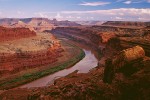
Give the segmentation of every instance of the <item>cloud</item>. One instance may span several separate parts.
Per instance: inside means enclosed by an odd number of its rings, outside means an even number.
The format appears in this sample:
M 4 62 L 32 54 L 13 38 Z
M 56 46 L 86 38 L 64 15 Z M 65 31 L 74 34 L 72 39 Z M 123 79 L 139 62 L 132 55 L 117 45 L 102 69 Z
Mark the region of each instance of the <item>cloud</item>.
M 137 3 L 148 2 L 146 3 L 150 2 L 150 0 L 116 0 L 116 2 L 121 2 L 125 4 Z
M 87 6 L 101 6 L 110 4 L 112 2 L 104 2 L 101 1 L 97 2 L 84 2 L 78 5 Z
M 63 15 L 62 17 L 60 13 L 56 13 L 58 14 L 54 17 L 59 20 L 63 20 L 64 19 Z
M 80 15 L 82 17 L 81 19 L 86 16 L 97 18 L 97 19 L 108 20 L 112 19 L 112 18 L 116 20 L 129 20 L 133 21 L 131 20 L 136 21 L 140 20 L 143 21 L 150 21 L 150 8 L 141 9 L 133 8 L 118 8 L 120 9 L 116 9 L 100 10 L 84 11 L 63 11 L 60 13 L 64 14 L 76 16 L 76 15 Z
M 124 18 L 119 17 L 115 17 L 116 20 L 122 20 Z
M 113 20 L 130 21 L 150 21 L 150 8 L 145 8 L 141 9 L 135 8 L 119 8 L 117 9 L 100 10 L 98 10 L 80 11 L 67 11 L 51 12 L 39 12 L 35 13 L 36 18 L 37 17 L 41 17 L 52 18 L 50 19 L 55 18 L 57 18 L 59 20 L 70 20 L 72 21 L 81 20 L 79 21 L 83 20 L 87 21 L 88 20 L 105 20 L 105 21 L 109 20 Z
M 17 11 L 17 14 L 20 15 L 24 15 L 25 13 L 21 11 Z
M 128 13 L 132 13 L 141 14 L 145 13 L 150 14 L 150 8 L 141 9 L 133 8 L 117 8 L 119 9 L 114 9 L 102 10 L 98 10 L 84 11 L 63 11 L 60 13 L 66 13 L 71 14 L 75 13 L 78 14 L 76 13 L 81 14 L 85 13 L 92 14 L 102 14 L 115 15 L 113 14 L 117 15 L 118 13 L 123 14 Z
M 131 4 L 133 2 L 131 1 L 126 1 L 122 3 L 128 4 Z

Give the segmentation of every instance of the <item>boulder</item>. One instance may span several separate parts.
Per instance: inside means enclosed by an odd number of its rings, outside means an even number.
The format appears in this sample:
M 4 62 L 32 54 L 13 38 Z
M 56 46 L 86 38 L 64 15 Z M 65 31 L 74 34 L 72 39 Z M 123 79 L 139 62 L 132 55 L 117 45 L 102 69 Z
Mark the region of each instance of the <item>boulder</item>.
M 145 52 L 143 48 L 139 46 L 135 46 L 135 47 L 130 48 L 122 51 L 117 55 L 112 58 L 110 58 L 106 60 L 106 64 L 105 64 L 106 66 L 104 72 L 104 76 L 103 81 L 106 83 L 111 83 L 114 77 L 115 73 L 119 72 L 120 74 L 120 72 L 127 76 L 132 74 L 138 70 L 140 66 L 141 63 L 140 63 L 143 59 L 145 56 Z
M 118 69 L 124 66 L 126 65 L 124 64 L 130 63 L 139 59 L 141 59 L 145 57 L 145 52 L 143 48 L 139 46 L 136 46 L 128 49 L 126 49 L 122 51 L 112 59 L 112 65 L 116 66 L 115 67 L 115 69 Z

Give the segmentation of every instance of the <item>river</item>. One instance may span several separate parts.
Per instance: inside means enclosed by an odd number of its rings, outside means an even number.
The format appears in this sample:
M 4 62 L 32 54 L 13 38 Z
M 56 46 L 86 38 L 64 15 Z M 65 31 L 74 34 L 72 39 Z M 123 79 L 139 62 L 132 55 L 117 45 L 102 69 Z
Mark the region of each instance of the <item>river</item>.
M 62 70 L 55 73 L 41 78 L 26 84 L 19 87 L 20 88 L 26 88 L 39 87 L 46 86 L 54 83 L 54 79 L 55 80 L 58 78 L 63 77 L 75 71 L 76 70 L 78 70 L 78 73 L 86 73 L 88 72 L 93 68 L 97 66 L 98 62 L 97 58 L 95 56 L 91 51 L 92 50 L 83 49 L 85 53 L 85 57 L 80 61 L 72 67 L 67 69 Z

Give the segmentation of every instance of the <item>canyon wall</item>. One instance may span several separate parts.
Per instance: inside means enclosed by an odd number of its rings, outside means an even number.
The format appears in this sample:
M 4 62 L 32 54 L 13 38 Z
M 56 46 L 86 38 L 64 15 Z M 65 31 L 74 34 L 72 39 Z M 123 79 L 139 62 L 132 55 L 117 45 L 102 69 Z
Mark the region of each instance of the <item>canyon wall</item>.
M 27 28 L 10 28 L 0 27 L 0 42 L 7 41 L 9 41 L 18 39 L 32 37 L 32 36 L 36 36 L 36 33 L 32 31 L 31 31 Z
M 59 34 L 63 36 L 65 36 L 73 40 L 77 41 L 86 45 L 88 45 L 92 47 L 94 49 L 98 50 L 100 45 L 101 44 L 103 40 L 102 40 L 103 38 L 98 34 L 97 33 L 97 32 L 86 28 L 72 27 L 60 27 L 55 29 L 54 29 L 51 31 L 50 32 L 54 34 L 55 36 L 55 34 Z
M 105 66 L 105 61 L 106 59 L 118 54 L 119 51 L 129 48 L 134 46 L 139 45 L 144 48 L 145 52 L 146 52 L 146 56 L 150 56 L 150 43 L 149 38 L 150 30 L 148 29 L 142 28 L 138 29 L 132 28 L 127 28 L 108 26 L 94 26 L 88 27 L 82 26 L 84 27 L 60 27 L 56 28 L 51 31 L 46 31 L 52 33 L 55 35 L 60 35 L 66 37 L 70 39 L 86 45 L 95 50 L 98 52 L 99 61 L 99 65 L 104 66 Z
M 104 23 L 101 25 L 110 26 L 115 26 L 128 27 L 138 27 L 136 28 L 140 27 L 143 27 L 150 26 L 150 22 L 141 22 L 127 21 L 108 21 Z
M 0 27 L 0 75 L 8 74 L 18 72 L 25 69 L 43 66 L 44 65 L 48 65 L 52 63 L 56 62 L 58 57 L 62 56 L 61 52 L 63 52 L 63 50 L 60 43 L 53 35 L 49 34 L 44 34 L 36 35 L 36 33 L 26 28 L 8 28 Z
M 53 50 L 51 49 L 53 48 L 49 48 L 48 50 L 35 51 L 31 52 L 18 52 L 14 54 L 4 53 L 0 53 L 0 74 L 12 73 L 21 71 L 21 70 L 29 68 L 39 67 L 45 65 L 47 65 L 53 63 L 57 61 L 57 58 L 62 56 L 61 53 L 64 50 L 62 49 L 57 47 L 57 49 Z

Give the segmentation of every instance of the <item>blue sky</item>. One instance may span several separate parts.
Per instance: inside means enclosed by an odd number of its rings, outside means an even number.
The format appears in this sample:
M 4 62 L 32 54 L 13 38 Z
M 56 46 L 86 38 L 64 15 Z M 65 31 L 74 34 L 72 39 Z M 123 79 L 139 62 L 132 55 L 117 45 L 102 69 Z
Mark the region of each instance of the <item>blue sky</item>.
M 144 21 L 150 21 L 150 0 L 0 0 L 0 18 L 18 18 L 37 17 L 45 17 L 51 19 L 56 18 L 59 20 L 72 20 L 70 21 L 79 20 L 100 20 L 104 21 L 109 20 L 118 20 Z

